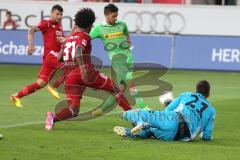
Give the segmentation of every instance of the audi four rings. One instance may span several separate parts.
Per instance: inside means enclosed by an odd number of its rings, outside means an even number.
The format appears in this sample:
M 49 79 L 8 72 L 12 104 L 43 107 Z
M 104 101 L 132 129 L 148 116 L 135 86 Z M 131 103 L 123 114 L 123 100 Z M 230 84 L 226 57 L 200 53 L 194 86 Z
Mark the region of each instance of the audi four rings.
M 138 33 L 156 33 L 160 34 L 164 33 L 173 34 L 178 34 L 182 32 L 185 27 L 186 23 L 184 16 L 180 13 L 176 12 L 156 12 L 144 11 L 140 12 L 134 11 L 130 11 L 125 13 L 122 17 L 124 21 L 128 22 L 129 32 Z

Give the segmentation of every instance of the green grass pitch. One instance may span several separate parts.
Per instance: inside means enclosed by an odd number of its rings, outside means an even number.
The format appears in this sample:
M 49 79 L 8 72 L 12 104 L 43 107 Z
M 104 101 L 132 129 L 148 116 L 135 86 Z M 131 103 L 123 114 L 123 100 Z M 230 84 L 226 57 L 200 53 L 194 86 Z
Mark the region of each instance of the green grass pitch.
M 173 84 L 173 92 L 177 95 L 184 91 L 194 91 L 194 86 L 197 81 L 201 79 L 206 79 L 210 81 L 212 86 L 212 90 L 210 100 L 217 110 L 214 135 L 214 140 L 210 142 L 203 142 L 198 139 L 193 142 L 167 142 L 151 139 L 133 139 L 116 136 L 113 132 L 114 125 L 132 126 L 121 119 L 120 109 L 115 109 L 108 115 L 89 121 L 62 122 L 57 124 L 54 131 L 50 132 L 45 132 L 43 123 L 45 112 L 53 109 L 57 101 L 50 96 L 45 88 L 23 99 L 24 108 L 20 109 L 15 108 L 9 101 L 9 96 L 36 79 L 39 66 L 31 65 L 0 65 L 0 133 L 4 135 L 4 138 L 0 140 L 0 160 L 41 160 L 45 159 L 58 160 L 74 160 L 78 159 L 83 160 L 113 160 L 119 160 L 126 159 L 130 160 L 149 159 L 174 160 L 184 160 L 188 159 L 201 160 L 205 159 L 212 160 L 236 160 L 240 158 L 240 73 L 236 72 L 218 72 L 196 71 L 170 71 L 162 77 L 162 79 Z M 94 103 L 98 105 L 99 101 L 95 102 L 93 99 L 85 98 L 82 102 L 81 110 L 87 109 L 88 105 Z M 151 106 L 162 108 L 159 103 L 157 97 L 145 99 L 145 101 Z

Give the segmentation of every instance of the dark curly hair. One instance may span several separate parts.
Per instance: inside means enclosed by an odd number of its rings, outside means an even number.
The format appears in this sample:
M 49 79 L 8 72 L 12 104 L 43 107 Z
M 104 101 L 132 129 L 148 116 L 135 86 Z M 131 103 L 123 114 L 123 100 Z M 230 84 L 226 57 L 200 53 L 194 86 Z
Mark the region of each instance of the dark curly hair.
M 96 17 L 95 19 L 95 14 L 93 10 L 89 8 L 83 8 L 79 10 L 75 15 L 75 20 L 74 18 L 75 25 L 81 28 L 87 28 L 91 26 L 95 21 Z

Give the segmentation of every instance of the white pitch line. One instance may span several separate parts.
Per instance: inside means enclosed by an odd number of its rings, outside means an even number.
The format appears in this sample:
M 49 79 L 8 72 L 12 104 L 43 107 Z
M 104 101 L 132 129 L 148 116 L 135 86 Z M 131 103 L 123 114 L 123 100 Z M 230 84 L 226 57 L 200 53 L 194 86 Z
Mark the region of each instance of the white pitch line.
M 27 122 L 15 124 L 6 125 L 0 126 L 0 129 L 9 128 L 21 127 L 26 126 L 38 124 L 42 124 L 45 122 L 43 121 L 36 121 L 34 122 Z M 116 114 L 123 113 L 119 111 L 120 112 L 112 112 L 111 114 L 111 112 L 104 115 L 102 116 L 107 116 Z
M 3 128 L 10 128 L 19 127 L 31 125 L 37 124 L 41 124 L 45 122 L 41 121 L 37 121 L 35 122 L 27 122 L 16 124 L 12 124 L 8 125 L 0 126 L 1 130 Z

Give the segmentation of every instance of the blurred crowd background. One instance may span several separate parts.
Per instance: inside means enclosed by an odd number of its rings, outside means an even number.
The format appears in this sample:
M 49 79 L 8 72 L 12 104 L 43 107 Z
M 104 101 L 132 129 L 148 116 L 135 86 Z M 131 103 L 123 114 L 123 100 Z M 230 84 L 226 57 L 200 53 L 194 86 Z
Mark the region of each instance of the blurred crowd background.
M 60 1 L 77 2 L 111 2 L 128 3 L 152 3 L 169 4 L 187 4 L 187 5 L 191 4 L 207 5 L 240 5 L 240 0 L 34 0 L 37 1 Z M 35 1 L 33 0 L 24 0 L 27 1 Z

